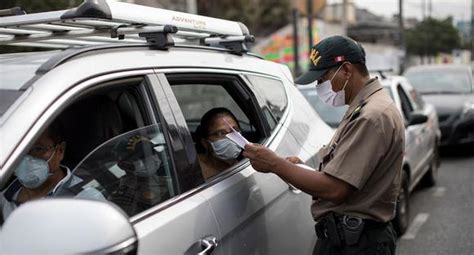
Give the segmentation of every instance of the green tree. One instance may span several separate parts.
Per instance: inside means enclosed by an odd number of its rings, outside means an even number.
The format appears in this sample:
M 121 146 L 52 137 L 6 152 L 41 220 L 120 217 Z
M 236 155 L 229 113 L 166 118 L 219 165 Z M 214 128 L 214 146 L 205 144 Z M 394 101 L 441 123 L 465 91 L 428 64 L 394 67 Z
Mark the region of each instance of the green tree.
M 57 10 L 65 9 L 77 6 L 83 1 L 81 0 L 0 0 L 0 9 L 6 9 L 14 7 L 21 7 L 28 13 L 32 13 Z
M 418 24 L 415 28 L 406 31 L 406 38 L 407 52 L 411 54 L 429 56 L 433 56 L 439 53 L 449 53 L 454 49 L 461 47 L 461 41 L 458 30 L 452 25 L 452 19 L 451 17 L 444 20 L 440 20 L 429 18 Z
M 291 0 L 285 0 L 278 1 L 270 0 L 222 0 L 218 1 L 198 0 L 198 14 L 219 18 L 240 21 L 247 25 L 251 34 L 258 36 L 265 36 L 270 34 L 276 30 L 288 24 L 289 22 L 291 11 Z

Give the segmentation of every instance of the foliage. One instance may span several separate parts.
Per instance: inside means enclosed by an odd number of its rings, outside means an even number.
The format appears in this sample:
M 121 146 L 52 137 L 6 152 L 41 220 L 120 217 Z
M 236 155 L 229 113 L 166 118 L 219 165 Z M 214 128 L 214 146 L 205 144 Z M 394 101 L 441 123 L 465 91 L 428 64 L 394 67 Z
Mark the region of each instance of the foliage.
M 461 41 L 458 30 L 452 25 L 452 18 L 448 18 L 444 20 L 440 20 L 429 18 L 418 24 L 415 28 L 406 31 L 406 44 L 408 53 L 419 55 L 430 55 L 432 56 L 442 52 L 445 53 L 451 53 L 452 50 L 461 47 Z
M 77 6 L 83 1 L 81 0 L 0 0 L 0 9 L 6 9 L 14 7 L 22 7 L 28 13 L 34 13 L 39 12 L 56 10 L 65 9 Z
M 291 0 L 285 0 L 278 1 L 270 0 L 222 0 L 218 1 L 198 0 L 198 13 L 201 15 L 211 16 L 213 17 L 240 21 L 247 25 L 251 33 L 257 36 L 265 36 L 270 34 L 276 30 L 288 24 L 290 20 L 291 10 Z

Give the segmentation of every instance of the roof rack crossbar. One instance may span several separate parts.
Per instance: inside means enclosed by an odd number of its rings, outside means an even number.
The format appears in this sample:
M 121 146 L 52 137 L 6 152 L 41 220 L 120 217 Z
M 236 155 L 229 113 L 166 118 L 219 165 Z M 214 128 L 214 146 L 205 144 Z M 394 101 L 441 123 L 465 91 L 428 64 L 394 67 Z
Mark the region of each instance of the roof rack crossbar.
M 201 42 L 201 44 L 209 46 L 215 46 L 219 47 L 220 46 L 228 49 L 232 52 L 238 54 L 242 54 L 248 52 L 248 47 L 247 49 L 246 43 L 251 43 L 255 41 L 255 40 L 254 36 L 250 35 L 247 35 L 243 36 L 236 36 L 220 37 L 216 37 L 204 38 Z
M 73 47 L 99 43 L 143 43 L 145 40 L 156 48 L 165 49 L 177 43 L 183 44 L 215 46 L 228 49 L 239 54 L 247 52 L 246 42 L 253 42 L 246 26 L 243 23 L 185 13 L 120 2 L 105 0 L 86 0 L 76 8 L 65 10 L 12 16 L 0 17 L 0 45 L 32 45 L 57 48 L 56 40 L 61 40 L 61 47 Z
M 151 44 L 155 47 L 159 49 L 167 49 L 172 46 L 174 46 L 174 41 L 171 35 L 171 34 L 175 34 L 178 30 L 175 26 L 167 25 L 166 25 L 156 31 L 144 32 L 139 33 L 139 36 L 142 37 L 146 38 L 146 41 Z

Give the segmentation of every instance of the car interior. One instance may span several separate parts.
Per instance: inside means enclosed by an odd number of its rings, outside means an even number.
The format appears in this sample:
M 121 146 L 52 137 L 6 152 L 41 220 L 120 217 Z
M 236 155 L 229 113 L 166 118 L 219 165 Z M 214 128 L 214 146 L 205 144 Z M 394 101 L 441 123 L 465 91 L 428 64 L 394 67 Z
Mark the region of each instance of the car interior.
M 176 195 L 176 178 L 171 170 L 171 160 L 166 143 L 160 128 L 152 124 L 150 114 L 146 111 L 141 84 L 145 82 L 143 77 L 134 77 L 130 78 L 115 80 L 100 84 L 98 89 L 85 93 L 62 111 L 55 121 L 59 121 L 66 144 L 66 150 L 62 163 L 83 181 L 73 186 L 62 188 L 58 196 L 76 196 L 89 187 L 99 191 L 105 199 L 113 202 L 123 209 L 130 217 Z M 243 135 L 249 142 L 262 142 L 265 137 L 263 123 L 253 110 L 251 92 L 242 85 L 243 81 L 236 76 L 209 74 L 169 74 L 167 78 L 184 116 L 198 153 L 202 153 L 195 132 L 204 113 L 215 107 L 226 107 L 237 117 Z M 160 164 L 152 176 L 145 178 L 138 176 L 127 169 L 125 162 L 120 160 L 120 146 L 130 147 L 131 140 L 136 139 L 147 155 L 156 154 Z M 151 149 L 145 147 L 145 141 L 154 144 Z
M 263 137 L 262 126 L 261 121 L 257 120 L 256 113 L 252 111 L 251 103 L 250 91 L 246 91 L 244 86 L 241 85 L 243 82 L 236 77 L 227 75 L 205 74 L 168 74 L 167 78 L 180 107 L 199 153 L 201 153 L 199 143 L 195 132 L 200 122 L 202 116 L 209 110 L 215 107 L 223 107 L 228 109 L 237 117 L 242 134 L 248 141 L 257 143 L 262 141 Z

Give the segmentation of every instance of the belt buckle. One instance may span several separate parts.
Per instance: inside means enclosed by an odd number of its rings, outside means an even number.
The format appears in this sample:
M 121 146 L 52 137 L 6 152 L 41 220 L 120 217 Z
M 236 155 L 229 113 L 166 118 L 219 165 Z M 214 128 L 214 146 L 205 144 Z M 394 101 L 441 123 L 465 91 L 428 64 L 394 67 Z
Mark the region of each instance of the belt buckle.
M 361 218 L 352 216 L 344 215 L 342 218 L 342 223 L 349 229 L 354 230 L 358 229 L 360 225 L 361 225 L 363 221 Z

